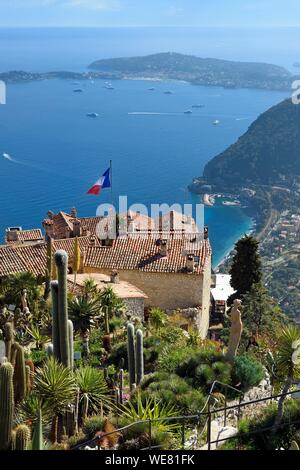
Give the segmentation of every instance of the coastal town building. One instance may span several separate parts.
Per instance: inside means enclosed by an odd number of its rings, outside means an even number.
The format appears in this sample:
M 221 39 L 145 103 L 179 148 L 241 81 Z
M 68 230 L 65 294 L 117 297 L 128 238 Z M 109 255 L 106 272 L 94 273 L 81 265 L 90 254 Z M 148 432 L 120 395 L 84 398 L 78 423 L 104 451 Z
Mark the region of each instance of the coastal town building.
M 43 222 L 45 237 L 41 239 L 38 233 L 36 241 L 30 235 L 30 241 L 21 242 L 21 237 L 6 237 L 6 244 L 0 247 L 0 278 L 15 273 L 29 271 L 38 276 L 44 277 L 46 268 L 46 240 L 51 237 L 54 250 L 63 249 L 69 254 L 69 274 L 72 274 L 75 240 L 78 239 L 81 257 L 79 274 L 95 276 L 101 282 L 101 276 L 105 276 L 102 285 L 114 272 L 122 285 L 114 289 L 124 288 L 123 299 L 132 288 L 140 295 L 135 297 L 139 313 L 143 301 L 143 308 L 159 307 L 170 312 L 180 309 L 188 314 L 193 308 L 194 316 L 193 321 L 198 328 L 202 337 L 206 337 L 209 326 L 211 275 L 211 258 L 212 254 L 207 229 L 199 231 L 192 218 L 172 211 L 168 214 L 161 215 L 155 220 L 137 212 L 130 212 L 119 215 L 119 226 L 122 230 L 118 230 L 115 238 L 111 238 L 111 229 L 114 218 L 110 216 L 96 217 L 78 217 L 77 209 L 73 208 L 70 214 L 61 211 L 57 214 L 49 211 Z M 126 222 L 121 224 L 121 219 Z

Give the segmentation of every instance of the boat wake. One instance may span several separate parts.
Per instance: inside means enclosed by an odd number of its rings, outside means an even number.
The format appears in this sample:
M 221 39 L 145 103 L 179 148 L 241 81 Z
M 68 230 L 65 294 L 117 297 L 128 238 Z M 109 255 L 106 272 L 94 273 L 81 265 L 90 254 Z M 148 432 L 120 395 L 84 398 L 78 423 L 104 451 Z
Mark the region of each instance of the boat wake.
M 9 154 L 5 153 L 2 154 L 2 155 L 4 159 L 5 159 L 12 162 L 17 163 L 18 163 L 16 160 L 12 158 Z

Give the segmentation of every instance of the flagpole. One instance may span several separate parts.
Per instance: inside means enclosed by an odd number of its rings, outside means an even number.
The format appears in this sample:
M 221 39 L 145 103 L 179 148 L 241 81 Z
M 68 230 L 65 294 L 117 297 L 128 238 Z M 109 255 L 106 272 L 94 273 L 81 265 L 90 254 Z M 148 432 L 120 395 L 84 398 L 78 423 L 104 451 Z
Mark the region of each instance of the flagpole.
M 113 206 L 113 183 L 112 168 L 112 160 L 110 160 L 110 177 L 111 189 L 110 187 L 111 191 L 111 203 Z

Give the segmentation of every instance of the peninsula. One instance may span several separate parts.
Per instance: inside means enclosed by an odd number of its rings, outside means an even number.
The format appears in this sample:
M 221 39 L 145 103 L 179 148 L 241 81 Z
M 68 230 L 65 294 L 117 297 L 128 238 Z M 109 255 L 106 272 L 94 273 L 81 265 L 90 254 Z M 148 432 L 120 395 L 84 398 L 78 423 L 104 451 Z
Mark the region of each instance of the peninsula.
M 297 78 L 284 68 L 276 65 L 263 63 L 239 62 L 209 58 L 201 58 L 194 56 L 168 52 L 139 57 L 117 58 L 98 60 L 89 65 L 89 71 L 80 72 L 64 71 L 55 71 L 42 73 L 23 71 L 12 71 L 0 73 L 0 79 L 7 83 L 24 82 L 53 79 L 85 80 L 106 79 L 104 80 L 138 79 L 161 80 L 179 80 L 202 86 L 215 86 L 227 88 L 250 88 L 281 91 L 290 90 L 293 81 Z
M 291 73 L 281 66 L 263 63 L 240 62 L 209 58 L 201 58 L 191 55 L 168 52 L 138 57 L 107 59 L 98 60 L 90 64 L 89 68 L 104 73 L 115 73 L 120 75 L 124 79 L 134 79 L 138 78 L 182 80 L 196 85 L 211 86 L 219 86 L 227 88 L 253 88 L 275 90 L 290 90 L 293 77 Z

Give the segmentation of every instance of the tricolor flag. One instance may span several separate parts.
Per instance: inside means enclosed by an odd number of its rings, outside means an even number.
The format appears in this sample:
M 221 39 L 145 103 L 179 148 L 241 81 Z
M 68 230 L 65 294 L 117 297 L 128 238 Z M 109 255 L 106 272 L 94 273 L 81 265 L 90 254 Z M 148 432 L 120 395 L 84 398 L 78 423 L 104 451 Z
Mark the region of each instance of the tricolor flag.
M 105 172 L 96 182 L 88 191 L 87 194 L 99 195 L 101 191 L 101 189 L 110 188 L 111 186 L 111 168 L 108 168 Z

